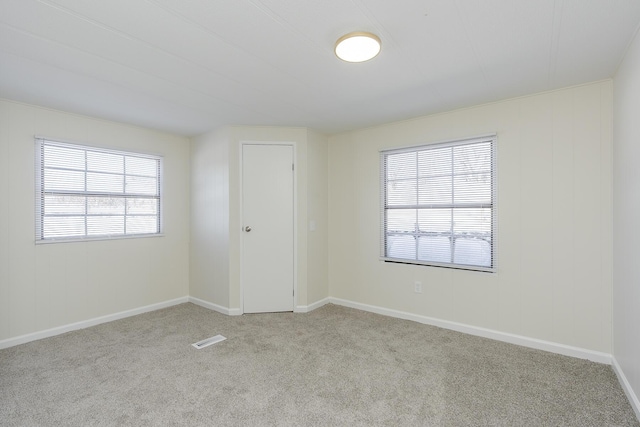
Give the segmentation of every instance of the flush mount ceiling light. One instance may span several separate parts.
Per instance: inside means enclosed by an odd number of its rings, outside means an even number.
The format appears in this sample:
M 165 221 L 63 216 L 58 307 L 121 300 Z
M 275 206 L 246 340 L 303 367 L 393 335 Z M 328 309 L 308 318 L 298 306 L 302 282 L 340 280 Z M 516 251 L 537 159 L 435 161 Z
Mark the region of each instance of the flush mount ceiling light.
M 349 62 L 362 62 L 367 61 L 375 57 L 380 52 L 381 46 L 381 42 L 379 37 L 371 33 L 365 32 L 352 32 L 341 37 L 336 41 L 335 48 L 335 53 L 339 59 Z

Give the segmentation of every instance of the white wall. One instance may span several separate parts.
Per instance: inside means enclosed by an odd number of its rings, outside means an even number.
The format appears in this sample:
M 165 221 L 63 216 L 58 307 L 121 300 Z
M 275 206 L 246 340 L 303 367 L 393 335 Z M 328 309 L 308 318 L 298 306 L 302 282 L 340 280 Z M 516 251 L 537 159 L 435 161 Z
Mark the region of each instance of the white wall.
M 611 346 L 612 204 L 611 200 L 612 86 L 610 80 L 587 85 L 459 110 L 337 135 L 329 138 L 329 292 L 332 297 L 428 317 L 610 354 Z M 439 268 L 379 262 L 379 150 L 493 133 L 498 133 L 498 189 L 497 274 Z M 415 295 L 412 283 L 422 280 L 424 293 Z
M 0 100 L 0 341 L 20 336 L 170 300 L 188 295 L 188 255 L 189 200 L 188 195 L 189 145 L 186 139 L 159 132 L 8 101 Z M 164 237 L 35 245 L 34 205 L 35 195 L 34 172 L 34 135 L 112 148 L 160 154 L 164 156 Z
M 328 296 L 326 243 L 327 237 L 326 137 L 303 128 L 244 126 L 234 126 L 213 131 L 192 140 L 192 187 L 191 191 L 192 209 L 191 276 L 190 292 L 192 296 L 217 305 L 233 313 L 241 313 L 241 218 L 240 147 L 242 142 L 290 142 L 295 144 L 296 155 L 297 215 L 297 283 L 296 310 L 304 310 L 308 305 Z M 309 239 L 308 225 L 310 210 L 321 225 Z
M 640 269 L 638 265 L 639 251 L 636 242 L 640 240 L 640 112 L 640 36 L 637 35 L 614 79 L 614 174 L 613 178 L 614 198 L 614 244 L 613 249 L 614 269 L 613 292 L 614 356 L 628 382 L 636 412 L 640 416 L 640 341 Z

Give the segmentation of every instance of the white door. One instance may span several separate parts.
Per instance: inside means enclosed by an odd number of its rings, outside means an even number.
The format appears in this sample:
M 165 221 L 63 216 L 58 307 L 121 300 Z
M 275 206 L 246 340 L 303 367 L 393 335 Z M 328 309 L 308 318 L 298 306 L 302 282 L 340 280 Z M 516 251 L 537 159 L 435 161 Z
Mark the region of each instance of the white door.
M 243 221 L 242 246 L 243 311 L 247 313 L 293 311 L 294 299 L 294 208 L 293 147 L 288 145 L 242 144 L 242 217 Z

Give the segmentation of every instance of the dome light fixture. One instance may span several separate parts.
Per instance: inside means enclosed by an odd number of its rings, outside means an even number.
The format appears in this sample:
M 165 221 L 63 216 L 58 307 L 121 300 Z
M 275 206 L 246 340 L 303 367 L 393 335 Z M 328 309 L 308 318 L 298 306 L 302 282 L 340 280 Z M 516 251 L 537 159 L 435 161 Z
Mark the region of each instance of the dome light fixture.
M 334 51 L 337 57 L 347 62 L 362 62 L 367 61 L 377 56 L 381 49 L 381 41 L 379 37 L 371 33 L 358 31 L 347 34 L 339 38 L 336 42 Z

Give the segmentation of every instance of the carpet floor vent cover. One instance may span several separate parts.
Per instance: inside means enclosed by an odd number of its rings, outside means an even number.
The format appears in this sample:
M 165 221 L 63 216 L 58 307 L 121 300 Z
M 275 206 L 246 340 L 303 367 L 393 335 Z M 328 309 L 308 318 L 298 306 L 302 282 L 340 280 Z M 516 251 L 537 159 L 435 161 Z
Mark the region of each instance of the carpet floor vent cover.
M 200 341 L 193 344 L 191 345 L 197 349 L 201 349 L 206 347 L 220 342 L 226 340 L 226 337 L 225 337 L 221 335 L 217 335 Z

